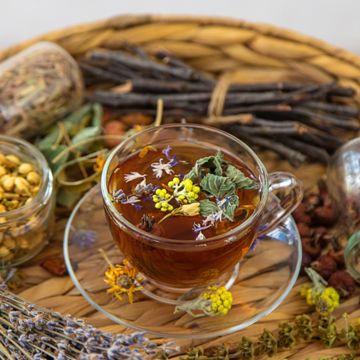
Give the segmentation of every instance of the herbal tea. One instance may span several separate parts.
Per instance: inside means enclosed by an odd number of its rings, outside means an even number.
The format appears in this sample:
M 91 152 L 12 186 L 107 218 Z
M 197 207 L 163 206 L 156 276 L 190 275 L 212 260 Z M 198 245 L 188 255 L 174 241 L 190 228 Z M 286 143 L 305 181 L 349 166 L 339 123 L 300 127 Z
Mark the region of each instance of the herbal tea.
M 143 241 L 140 235 L 134 236 L 120 229 L 108 213 L 112 233 L 121 250 L 138 269 L 153 280 L 179 287 L 190 287 L 214 280 L 231 269 L 247 251 L 253 239 L 256 226 L 239 235 L 234 239 L 206 241 L 218 235 L 225 234 L 245 221 L 253 214 L 259 201 L 259 187 L 256 178 L 247 166 L 238 159 L 209 147 L 201 147 L 194 144 L 180 144 L 171 146 L 147 146 L 129 156 L 114 169 L 108 184 L 108 189 L 117 210 L 129 222 L 154 238 L 150 243 Z M 157 237 L 165 238 L 172 241 L 161 241 Z

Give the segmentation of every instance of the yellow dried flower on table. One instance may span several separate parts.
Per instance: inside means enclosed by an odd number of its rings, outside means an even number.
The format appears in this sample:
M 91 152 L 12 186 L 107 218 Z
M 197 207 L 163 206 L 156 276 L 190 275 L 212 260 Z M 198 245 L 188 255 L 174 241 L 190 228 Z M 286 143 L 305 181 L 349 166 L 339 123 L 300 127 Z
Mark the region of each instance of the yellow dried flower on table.
M 205 315 L 212 316 L 223 315 L 227 315 L 232 306 L 233 300 L 231 292 L 224 287 L 208 286 L 205 291 L 201 293 L 199 297 L 191 301 L 184 302 L 183 304 L 179 305 L 175 308 L 175 313 L 181 312 L 183 311 L 194 317 L 197 317 Z
M 312 286 L 307 284 L 303 286 L 300 290 L 300 295 L 305 298 L 308 305 L 315 306 L 316 310 L 319 314 L 328 314 L 332 312 L 339 307 L 340 303 L 340 297 L 338 292 L 333 288 L 327 286 L 327 282 L 314 270 L 310 268 L 306 268 L 306 272 L 312 281 Z
M 134 303 L 133 302 L 134 293 L 142 289 L 142 287 L 137 283 L 141 280 L 138 275 L 138 270 L 130 264 L 128 260 L 124 259 L 122 264 L 112 264 L 106 255 L 102 250 L 101 252 L 103 256 L 109 265 L 109 266 L 105 273 L 105 281 L 109 286 L 107 293 L 114 295 L 118 300 L 122 301 L 124 295 L 126 295 L 130 304 Z

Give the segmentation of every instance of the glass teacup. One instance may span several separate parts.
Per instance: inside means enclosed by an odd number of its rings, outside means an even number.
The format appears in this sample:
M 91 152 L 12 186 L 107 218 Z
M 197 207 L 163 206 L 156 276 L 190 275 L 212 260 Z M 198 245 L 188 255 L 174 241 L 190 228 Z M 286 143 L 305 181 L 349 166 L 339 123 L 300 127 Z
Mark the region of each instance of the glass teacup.
M 279 172 L 268 174 L 263 164 L 253 150 L 244 143 L 232 135 L 218 129 L 194 124 L 171 124 L 148 129 L 138 133 L 126 139 L 114 149 L 108 158 L 104 167 L 101 182 L 101 188 L 105 211 L 113 238 L 126 258 L 143 274 L 146 279 L 161 287 L 168 288 L 187 289 L 217 283 L 223 279 L 229 278 L 234 268 L 249 250 L 254 242 L 258 237 L 272 229 L 295 209 L 302 199 L 302 187 L 298 180 L 289 173 Z M 109 189 L 110 178 L 115 168 L 123 163 L 130 155 L 140 151 L 146 146 L 160 147 L 173 146 L 175 143 L 190 144 L 213 149 L 215 153 L 219 150 L 241 160 L 249 169 L 256 178 L 259 185 L 259 201 L 253 214 L 238 226 L 223 234 L 208 238 L 202 241 L 192 240 L 183 240 L 160 237 L 143 230 L 131 223 L 118 211 L 113 203 Z M 274 196 L 275 192 L 279 197 Z

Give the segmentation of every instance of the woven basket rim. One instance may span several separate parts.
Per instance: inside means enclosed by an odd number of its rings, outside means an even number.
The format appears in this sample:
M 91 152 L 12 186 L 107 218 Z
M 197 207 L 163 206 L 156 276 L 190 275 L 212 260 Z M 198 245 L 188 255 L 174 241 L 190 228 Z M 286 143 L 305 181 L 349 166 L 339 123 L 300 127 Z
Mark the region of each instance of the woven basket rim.
M 104 19 L 87 22 L 79 25 L 74 25 L 56 30 L 37 36 L 0 50 L 0 60 L 3 60 L 38 41 L 44 40 L 55 41 L 72 35 L 111 27 L 119 29 L 125 29 L 133 26 L 154 23 L 172 23 L 176 22 L 187 23 L 197 23 L 203 25 L 207 25 L 236 27 L 255 31 L 263 35 L 269 35 L 276 38 L 304 44 L 314 47 L 331 56 L 342 60 L 360 69 L 360 56 L 312 36 L 303 34 L 297 31 L 266 23 L 255 22 L 227 17 L 209 16 L 177 15 L 164 15 L 142 14 L 137 15 L 131 14 L 125 14 Z

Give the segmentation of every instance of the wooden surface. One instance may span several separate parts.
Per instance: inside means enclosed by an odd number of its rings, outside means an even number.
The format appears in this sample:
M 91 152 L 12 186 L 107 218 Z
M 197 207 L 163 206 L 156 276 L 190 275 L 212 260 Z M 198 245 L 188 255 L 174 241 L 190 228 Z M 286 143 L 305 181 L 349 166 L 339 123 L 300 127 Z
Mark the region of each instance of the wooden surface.
M 68 276 L 60 277 L 54 277 L 38 265 L 42 260 L 52 255 L 62 253 L 63 231 L 67 219 L 58 221 L 55 227 L 55 236 L 48 247 L 39 255 L 29 263 L 19 269 L 24 277 L 22 288 L 17 292 L 22 296 L 30 301 L 65 314 L 70 314 L 76 317 L 81 318 L 98 327 L 107 331 L 116 332 L 127 331 L 122 327 L 114 323 L 103 315 L 93 309 L 89 303 L 82 297 Z M 196 341 L 182 340 L 176 342 L 184 352 L 190 346 L 200 345 L 204 347 L 225 343 L 232 343 L 240 340 L 242 335 L 253 336 L 260 334 L 265 327 L 270 330 L 276 328 L 279 321 L 292 319 L 298 314 L 309 312 L 309 307 L 298 295 L 299 288 L 307 280 L 301 277 L 292 291 L 278 309 L 257 323 L 240 332 L 220 338 L 204 341 Z M 284 170 L 292 171 L 302 179 L 305 187 L 311 187 L 314 183 L 324 172 L 324 168 L 319 165 L 309 165 L 296 169 L 290 167 L 287 163 L 280 161 L 273 154 L 262 154 L 269 171 Z M 279 353 L 275 358 L 282 359 L 302 360 L 307 358 L 316 359 L 325 356 L 340 354 L 346 352 L 346 348 L 337 348 L 327 349 L 315 344 L 301 343 L 293 349 Z M 358 294 L 342 304 L 340 309 L 335 312 L 337 316 L 345 311 L 349 313 L 351 319 L 360 317 L 359 298 Z M 341 328 L 342 321 L 340 317 L 339 322 Z
M 125 41 L 140 45 L 150 52 L 161 50 L 167 50 L 192 65 L 216 77 L 228 75 L 234 81 L 242 83 L 288 81 L 323 82 L 334 81 L 346 86 L 351 86 L 358 90 L 356 101 L 360 104 L 360 57 L 315 39 L 273 26 L 249 23 L 244 21 L 214 18 L 166 16 L 150 16 L 123 16 L 88 24 L 80 25 L 43 35 L 0 52 L 0 60 L 5 59 L 39 40 L 45 40 L 57 42 L 77 58 L 89 50 L 98 47 L 116 49 Z M 85 319 L 97 326 L 115 332 L 124 330 L 94 310 L 79 293 L 72 283 L 69 277 L 53 277 L 38 265 L 41 260 L 52 254 L 62 253 L 62 238 L 64 221 L 56 223 L 56 235 L 50 246 L 35 259 L 20 269 L 24 275 L 24 286 L 19 291 L 22 296 L 31 301 L 47 307 Z M 271 329 L 275 328 L 280 320 L 288 320 L 309 309 L 305 302 L 298 295 L 300 283 L 305 280 L 301 279 L 282 305 L 273 313 L 240 333 L 206 342 L 205 346 L 237 341 L 244 334 L 251 336 L 259 334 L 264 327 Z M 310 165 L 295 169 L 283 162 L 279 162 L 275 155 L 264 155 L 269 171 L 280 170 L 291 170 L 303 180 L 306 187 L 312 186 L 325 170 L 320 165 Z M 321 356 L 334 355 L 345 352 L 343 348 L 325 350 L 316 345 L 303 343 L 290 350 L 277 355 L 275 359 L 317 359 Z M 348 312 L 351 318 L 360 316 L 358 295 L 346 301 L 336 313 Z M 186 347 L 192 344 L 188 341 L 182 341 L 178 344 Z

